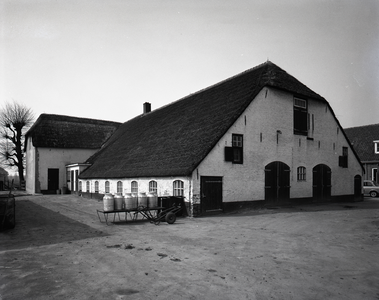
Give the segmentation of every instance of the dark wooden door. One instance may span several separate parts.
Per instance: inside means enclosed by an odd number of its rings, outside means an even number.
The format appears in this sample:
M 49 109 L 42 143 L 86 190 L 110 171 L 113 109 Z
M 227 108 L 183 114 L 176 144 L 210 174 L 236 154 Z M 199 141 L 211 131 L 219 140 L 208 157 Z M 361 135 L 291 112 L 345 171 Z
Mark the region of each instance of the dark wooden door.
M 201 176 L 201 191 L 200 189 L 201 195 L 201 210 L 203 213 L 213 211 L 222 210 L 222 177 L 217 177 Z
M 59 189 L 59 169 L 48 169 L 48 190 L 51 191 L 55 191 Z
M 290 167 L 284 163 L 279 161 L 276 161 L 269 164 L 265 167 L 265 201 L 272 203 L 277 203 L 284 202 L 290 198 Z
M 362 177 L 360 175 L 356 175 L 354 178 L 354 194 L 355 198 L 360 198 L 362 194 Z
M 331 170 L 328 166 L 323 164 L 319 164 L 313 168 L 313 197 L 314 201 L 318 202 L 321 201 L 329 200 L 331 196 Z

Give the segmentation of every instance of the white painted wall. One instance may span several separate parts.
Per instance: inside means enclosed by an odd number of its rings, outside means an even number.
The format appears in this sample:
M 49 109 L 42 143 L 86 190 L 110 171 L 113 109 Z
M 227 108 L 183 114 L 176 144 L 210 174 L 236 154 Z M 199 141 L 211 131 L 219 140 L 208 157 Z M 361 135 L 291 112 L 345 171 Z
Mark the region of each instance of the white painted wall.
M 38 193 L 42 190 L 47 190 L 48 186 L 48 168 L 59 169 L 59 186 L 60 188 L 67 184 L 66 179 L 66 165 L 75 162 L 84 162 L 98 150 L 94 149 L 80 149 L 48 148 L 35 148 L 32 144 L 31 138 L 28 138 L 27 142 L 26 161 L 26 189 L 28 193 Z
M 349 148 L 349 168 L 345 169 L 338 166 L 338 158 L 342 153 L 342 146 L 349 146 L 340 128 L 337 133 L 338 125 L 326 104 L 319 103 L 311 100 L 308 101 L 308 112 L 315 115 L 315 126 L 313 134 L 314 140 L 307 140 L 307 137 L 293 134 L 293 94 L 270 88 L 264 88 L 241 116 L 222 138 L 193 173 L 193 188 L 192 195 L 200 195 L 200 176 L 223 176 L 223 202 L 264 200 L 264 169 L 266 165 L 274 161 L 281 161 L 287 164 L 291 170 L 291 185 L 290 198 L 312 197 L 312 168 L 321 163 L 328 165 L 332 170 L 332 195 L 354 194 L 354 175 L 362 175 L 362 171 L 358 161 Z M 232 133 L 244 135 L 244 164 L 235 164 L 224 161 L 224 146 L 232 146 Z M 303 182 L 297 182 L 297 170 L 298 166 L 305 166 L 307 170 L 307 180 Z M 277 142 L 277 130 L 281 131 L 278 144 Z
M 37 192 L 36 187 L 36 161 L 37 153 L 36 148 L 33 147 L 32 143 L 32 139 L 30 136 L 26 141 L 26 148 L 27 150 L 25 154 L 26 165 L 25 172 L 26 172 L 25 177 L 26 185 L 25 187 L 27 192 L 33 194 Z
M 82 185 L 82 191 L 86 193 L 86 186 L 87 180 L 90 184 L 90 192 L 95 194 L 95 182 L 98 181 L 99 183 L 99 194 L 105 194 L 105 182 L 109 180 L 110 186 L 110 194 L 117 194 L 117 182 L 121 181 L 123 185 L 123 196 L 127 193 L 131 193 L 131 181 L 137 181 L 138 185 L 138 192 L 142 192 L 149 193 L 149 182 L 153 180 L 157 182 L 157 196 L 173 196 L 173 185 L 174 181 L 179 180 L 183 181 L 184 185 L 184 197 L 186 202 L 190 197 L 190 177 L 144 177 L 142 178 L 135 178 L 131 179 L 127 178 L 119 179 L 108 179 L 104 178 L 85 180 L 87 179 L 81 179 Z

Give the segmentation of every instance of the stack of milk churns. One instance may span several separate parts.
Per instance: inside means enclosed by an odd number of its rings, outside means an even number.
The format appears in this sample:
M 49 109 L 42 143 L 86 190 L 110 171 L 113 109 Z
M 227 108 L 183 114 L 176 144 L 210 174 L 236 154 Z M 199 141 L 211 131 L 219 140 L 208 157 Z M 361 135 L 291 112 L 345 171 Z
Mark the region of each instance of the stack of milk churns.
M 126 193 L 124 198 L 121 192 L 114 195 L 110 193 L 106 193 L 103 198 L 104 211 L 111 211 L 130 210 L 134 210 L 146 208 L 156 208 L 158 205 L 158 198 L 156 193 L 152 192 L 147 193 L 141 192 L 137 194 L 133 193 Z

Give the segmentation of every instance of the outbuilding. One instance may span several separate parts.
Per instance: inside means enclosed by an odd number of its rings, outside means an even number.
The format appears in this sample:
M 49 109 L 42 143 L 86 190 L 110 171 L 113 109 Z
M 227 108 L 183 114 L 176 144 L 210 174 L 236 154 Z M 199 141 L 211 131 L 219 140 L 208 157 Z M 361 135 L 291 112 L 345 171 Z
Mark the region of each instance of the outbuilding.
M 26 170 L 26 191 L 29 193 L 54 193 L 69 190 L 74 191 L 77 186 L 79 172 L 72 172 L 67 170 L 66 165 L 71 165 L 76 162 L 80 163 L 86 160 L 92 155 L 98 151 L 107 140 L 115 131 L 121 123 L 51 114 L 41 114 L 37 120 L 28 131 L 25 136 Z
M 347 135 L 358 155 L 363 165 L 365 170 L 364 177 L 365 180 L 370 180 L 379 183 L 378 169 L 379 167 L 379 124 L 372 124 L 368 125 L 348 128 L 346 128 L 345 131 Z

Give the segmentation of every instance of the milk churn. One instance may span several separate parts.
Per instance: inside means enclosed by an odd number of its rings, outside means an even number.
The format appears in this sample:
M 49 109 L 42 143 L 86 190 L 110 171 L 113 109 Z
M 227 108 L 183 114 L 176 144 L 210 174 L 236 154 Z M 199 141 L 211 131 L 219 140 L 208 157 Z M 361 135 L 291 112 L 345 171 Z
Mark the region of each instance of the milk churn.
M 114 207 L 115 205 L 114 209 L 117 210 L 122 210 L 124 205 L 124 198 L 121 193 L 117 193 L 114 197 Z
M 104 211 L 113 211 L 114 209 L 114 196 L 112 194 L 106 193 L 103 198 L 103 201 Z

